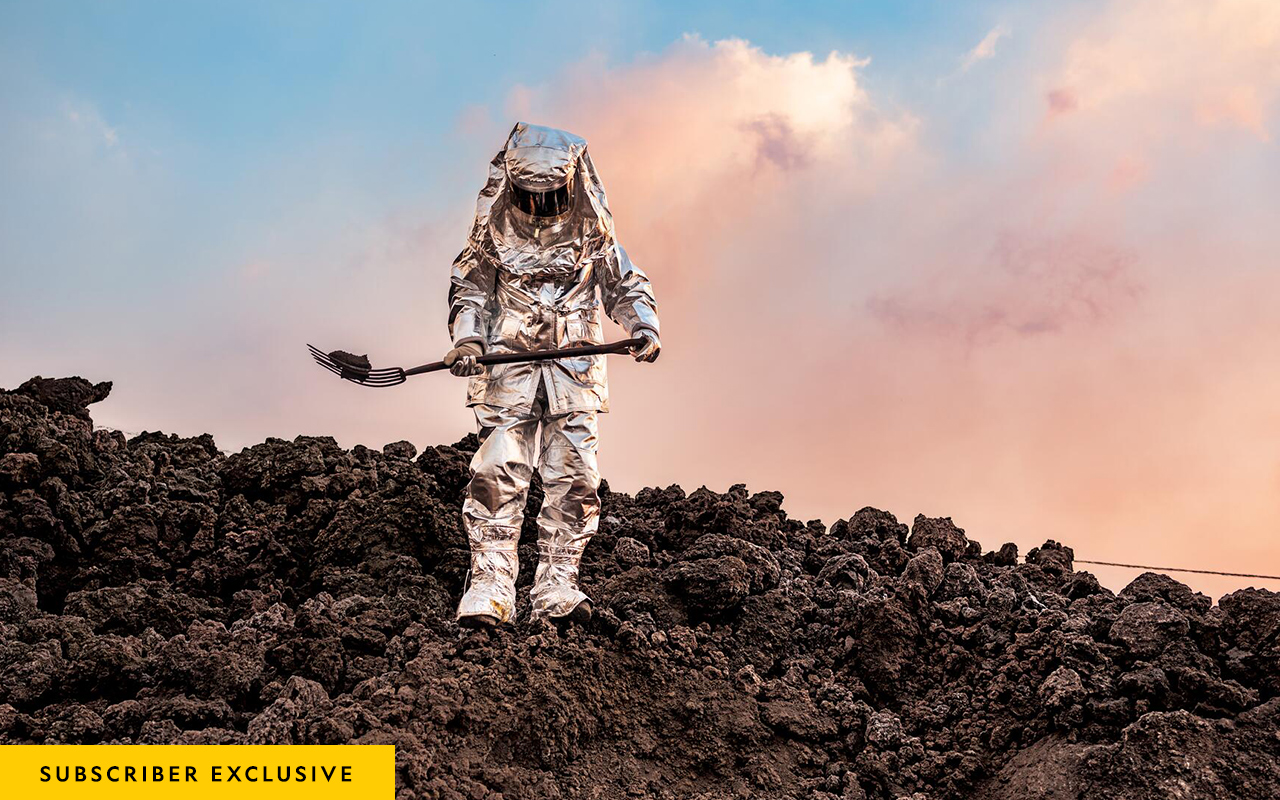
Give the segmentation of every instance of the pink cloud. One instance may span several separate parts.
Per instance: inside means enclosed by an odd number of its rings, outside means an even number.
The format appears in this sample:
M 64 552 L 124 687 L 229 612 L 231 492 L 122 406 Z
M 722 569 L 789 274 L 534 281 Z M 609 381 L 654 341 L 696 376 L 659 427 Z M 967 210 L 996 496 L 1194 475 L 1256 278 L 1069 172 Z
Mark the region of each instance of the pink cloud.
M 1270 0 L 1131 0 L 1109 3 L 1078 32 L 1066 48 L 1059 72 L 1060 85 L 1077 87 L 1081 111 L 1094 115 L 1096 124 L 1124 123 L 1129 133 L 1150 142 L 1182 133 L 1197 125 L 1240 129 L 1266 141 L 1269 135 L 1268 116 L 1280 92 L 1280 5 Z
M 1141 281 L 1134 269 L 1134 255 L 1091 240 L 1087 235 L 1039 238 L 1032 234 L 1003 231 L 997 234 L 987 255 L 969 268 L 947 265 L 948 276 L 892 294 L 873 296 L 867 301 L 867 311 L 902 335 L 923 335 L 938 341 L 963 341 L 970 347 L 988 344 L 1004 336 L 1039 336 L 1068 333 L 1073 326 L 1094 326 L 1109 322 L 1115 315 L 1133 312 L 1141 293 Z
M 1212 35 L 1178 61 L 1153 69 L 1122 46 L 1134 18 L 1118 4 L 1067 37 L 1038 64 L 1010 65 L 1011 74 L 1048 75 L 1050 113 L 1073 112 L 1071 126 L 1041 132 L 1027 119 L 1027 135 L 980 169 L 953 153 L 933 149 L 919 136 L 924 112 L 905 112 L 865 91 L 859 74 L 869 62 L 847 54 L 771 56 L 743 42 L 686 40 L 659 56 L 628 66 L 575 72 L 537 92 L 532 114 L 587 135 L 610 192 L 624 243 L 654 277 L 663 307 L 667 352 L 652 371 L 620 364 L 613 370 L 618 413 L 606 423 L 606 468 L 621 488 L 671 481 L 782 488 L 799 514 L 833 519 L 869 502 L 903 513 L 956 513 L 984 543 L 1022 537 L 1026 546 L 1052 535 L 1090 553 L 1205 564 L 1197 521 L 1225 512 L 1236 522 L 1236 540 L 1215 543 L 1214 561 L 1266 560 L 1280 567 L 1280 545 L 1261 545 L 1280 518 L 1276 505 L 1247 500 L 1203 461 L 1205 448 L 1232 443 L 1224 458 L 1254 459 L 1257 438 L 1237 438 L 1217 409 L 1237 402 L 1208 375 L 1245 369 L 1257 340 L 1239 306 L 1249 294 L 1220 283 L 1212 309 L 1203 304 L 1206 274 L 1192 240 L 1230 247 L 1228 209 L 1189 219 L 1169 184 L 1188 174 L 1187 148 L 1201 134 L 1183 127 L 1174 146 L 1132 123 L 1135 106 L 1150 112 L 1152 123 L 1195 118 L 1182 78 L 1221 49 L 1227 34 Z M 1239 331 L 1211 348 L 1194 333 L 1208 323 Z M 1198 79 L 1193 96 L 1215 97 L 1215 84 Z M 1275 477 L 1273 459 L 1257 462 L 1269 486 Z M 1223 124 L 1248 120 L 1246 103 Z
M 810 149 L 796 134 L 787 119 L 776 114 L 772 113 L 743 123 L 743 127 L 758 137 L 756 156 L 756 165 L 770 164 L 784 170 L 802 167 L 811 161 Z
M 1074 91 L 1064 88 L 1050 90 L 1046 95 L 1050 117 L 1068 113 L 1078 108 L 1079 103 Z

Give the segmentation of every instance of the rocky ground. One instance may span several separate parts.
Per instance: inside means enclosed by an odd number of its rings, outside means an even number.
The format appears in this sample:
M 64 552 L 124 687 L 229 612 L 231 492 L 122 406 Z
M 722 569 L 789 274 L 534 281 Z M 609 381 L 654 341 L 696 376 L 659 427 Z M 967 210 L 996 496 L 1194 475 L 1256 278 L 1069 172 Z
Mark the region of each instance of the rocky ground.
M 85 407 L 107 395 L 110 384 L 35 379 L 0 397 L 0 742 L 395 743 L 401 797 L 446 798 L 1117 798 L 1280 798 L 1280 594 L 1250 588 L 1213 602 L 1165 575 L 1143 574 L 1117 596 L 1073 566 L 1071 549 L 1050 541 L 1019 558 L 1012 544 L 987 553 L 948 519 L 917 517 L 910 527 L 870 507 L 828 527 L 787 518 L 778 492 L 646 489 L 634 497 L 606 491 L 602 530 L 586 553 L 583 582 L 600 611 L 588 630 L 525 622 L 492 634 L 462 631 L 451 620 L 468 562 L 458 512 L 474 437 L 419 453 L 407 442 L 347 451 L 325 436 L 270 441 L 225 457 L 211 439 L 95 430 Z M 533 574 L 535 530 L 528 524 L 521 539 L 522 587 Z

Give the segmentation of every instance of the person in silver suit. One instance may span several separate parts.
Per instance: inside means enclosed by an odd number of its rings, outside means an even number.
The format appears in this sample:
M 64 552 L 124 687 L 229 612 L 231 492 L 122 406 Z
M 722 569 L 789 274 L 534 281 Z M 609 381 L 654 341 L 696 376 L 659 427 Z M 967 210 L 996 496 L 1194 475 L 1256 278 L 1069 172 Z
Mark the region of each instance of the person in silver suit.
M 488 181 L 479 196 L 474 222 L 465 248 L 453 263 L 449 296 L 449 328 L 453 346 L 444 359 L 453 375 L 469 376 L 467 402 L 476 415 L 480 446 L 473 459 L 462 515 L 472 557 L 468 584 L 457 611 L 459 624 L 490 627 L 511 620 L 516 606 L 517 547 L 529 483 L 536 465 L 546 494 L 538 519 L 538 562 L 531 594 L 534 616 L 584 621 L 591 616 L 591 601 L 578 587 L 579 562 L 598 525 L 597 415 L 608 411 L 605 355 L 481 367 L 475 359 L 482 354 L 533 351 L 603 343 L 600 310 L 645 344 L 631 351 L 638 361 L 652 362 L 660 355 L 659 322 L 651 283 L 618 243 L 604 189 L 582 138 L 562 130 L 518 122 L 490 165 Z

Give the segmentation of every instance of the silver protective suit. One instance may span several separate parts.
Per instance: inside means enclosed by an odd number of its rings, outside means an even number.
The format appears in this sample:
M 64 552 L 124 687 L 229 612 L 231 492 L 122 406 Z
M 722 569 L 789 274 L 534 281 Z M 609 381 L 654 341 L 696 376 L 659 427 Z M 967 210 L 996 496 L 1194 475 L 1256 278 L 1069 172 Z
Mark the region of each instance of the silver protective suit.
M 583 139 L 561 130 L 519 123 L 490 165 L 489 178 L 478 199 L 475 218 L 466 247 L 452 265 L 449 324 L 454 346 L 474 341 L 487 353 L 524 352 L 603 342 L 600 309 L 633 336 L 646 329 L 657 335 L 660 326 L 650 282 L 617 242 L 606 196 Z M 495 365 L 470 378 L 467 403 L 475 411 L 481 444 L 471 463 L 472 476 L 462 511 L 473 563 L 457 617 L 487 615 L 505 623 L 514 615 L 517 549 L 529 481 L 536 464 L 546 493 L 539 517 L 539 561 L 531 594 L 535 616 L 566 617 L 587 598 L 576 585 L 581 555 L 598 526 L 597 414 L 608 410 L 605 355 L 566 359 Z M 555 216 L 536 217 L 516 207 L 513 192 L 545 192 L 569 187 L 570 209 Z

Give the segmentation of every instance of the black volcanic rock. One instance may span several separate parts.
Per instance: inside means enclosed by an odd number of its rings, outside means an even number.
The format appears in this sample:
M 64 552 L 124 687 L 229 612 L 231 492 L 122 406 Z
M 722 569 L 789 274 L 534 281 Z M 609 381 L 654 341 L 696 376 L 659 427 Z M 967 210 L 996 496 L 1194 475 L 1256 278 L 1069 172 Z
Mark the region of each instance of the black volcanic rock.
M 777 492 L 645 489 L 633 497 L 604 489 L 601 531 L 584 556 L 582 579 L 599 612 L 586 630 L 530 622 L 526 593 L 537 554 L 532 514 L 522 534 L 519 621 L 491 633 L 459 630 L 451 616 L 469 566 L 459 509 L 476 438 L 419 450 L 407 442 L 344 450 L 330 437 L 271 439 L 227 458 L 210 438 L 95 431 L 85 408 L 111 388 L 76 378 L 32 381 L 0 396 L 0 743 L 395 743 L 399 798 L 721 797 L 1078 800 L 1280 797 L 1280 594 L 1244 588 L 1214 604 L 1168 576 L 1146 573 L 1117 595 L 1074 567 L 1072 549 L 1050 540 L 1019 564 L 1012 544 L 987 554 L 948 518 L 917 517 L 910 531 L 889 513 L 866 507 L 830 527 L 788 519 Z
M 112 382 L 108 381 L 95 384 L 77 376 L 69 378 L 47 379 L 37 375 L 25 382 L 14 391 L 15 394 L 28 396 L 41 405 L 51 410 L 73 415 L 86 420 L 90 419 L 87 407 L 92 404 L 106 399 L 112 388 Z
M 945 562 L 951 562 L 963 556 L 968 545 L 968 541 L 963 530 L 954 525 L 950 517 L 938 518 L 929 518 L 919 514 L 914 521 L 910 536 L 907 541 L 908 550 L 916 551 L 930 547 L 936 549 Z

